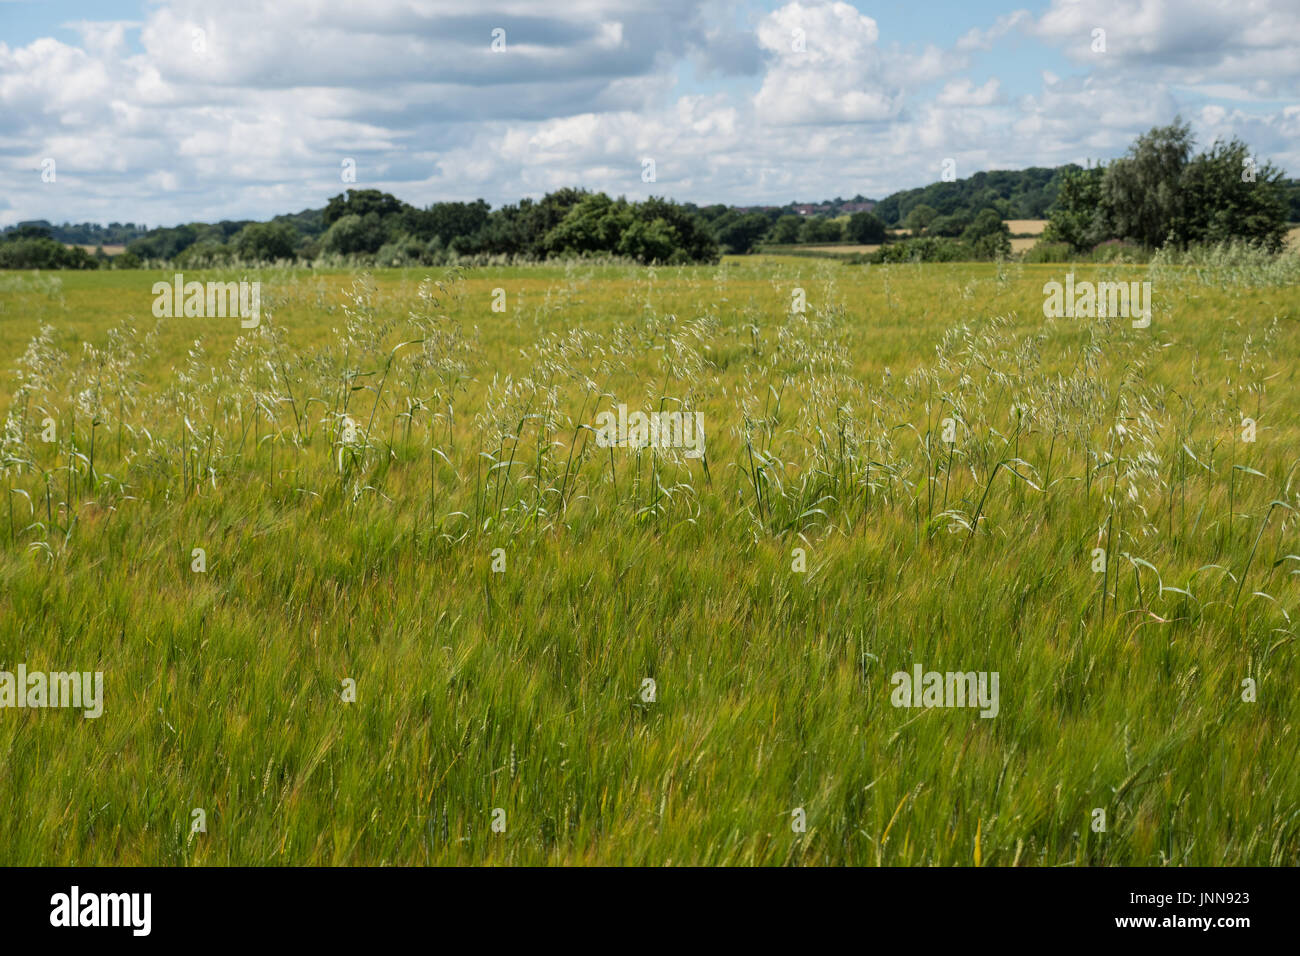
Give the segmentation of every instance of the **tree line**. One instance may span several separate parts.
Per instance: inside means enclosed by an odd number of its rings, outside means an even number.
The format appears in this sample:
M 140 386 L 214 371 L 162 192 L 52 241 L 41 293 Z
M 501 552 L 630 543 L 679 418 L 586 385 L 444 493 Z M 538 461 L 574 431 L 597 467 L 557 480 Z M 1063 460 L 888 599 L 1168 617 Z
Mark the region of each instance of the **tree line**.
M 654 197 L 638 202 L 571 187 L 494 209 L 485 200 L 435 203 L 422 209 L 377 189 L 348 189 L 321 207 L 262 221 L 232 220 L 150 229 L 132 223 L 111 225 L 26 223 L 0 231 L 0 268 L 132 268 L 153 262 L 193 268 L 249 263 L 350 261 L 381 266 L 433 265 L 504 258 L 535 261 L 555 258 L 609 257 L 649 264 L 712 263 L 723 254 L 744 254 L 770 247 L 847 243 L 878 246 L 870 261 L 949 261 L 1005 257 L 1012 251 L 1007 219 L 1050 217 L 1042 246 L 1078 256 L 1106 243 L 1127 242 L 1145 248 L 1243 239 L 1275 251 L 1283 245 L 1288 220 L 1300 221 L 1300 182 L 1285 179 L 1272 164 L 1257 164 L 1241 140 L 1219 143 L 1194 156 L 1190 127 L 1178 120 L 1140 136 L 1126 155 L 1106 165 L 993 171 L 892 194 L 881 201 L 837 199 L 814 205 L 773 207 L 698 206 Z M 86 238 L 102 246 L 106 238 L 126 239 L 124 254 L 114 257 L 65 245 Z

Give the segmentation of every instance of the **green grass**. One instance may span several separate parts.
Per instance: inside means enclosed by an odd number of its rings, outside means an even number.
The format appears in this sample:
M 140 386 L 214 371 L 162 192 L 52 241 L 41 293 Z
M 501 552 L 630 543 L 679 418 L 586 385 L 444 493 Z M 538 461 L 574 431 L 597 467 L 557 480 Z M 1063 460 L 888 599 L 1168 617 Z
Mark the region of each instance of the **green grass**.
M 1300 462 L 1300 292 L 1281 267 L 1072 266 L 1078 279 L 1151 279 L 1156 310 L 1148 330 L 1118 319 L 1044 319 L 1042 286 L 1067 266 L 974 264 L 852 267 L 824 260 L 751 257 L 712 267 L 531 266 L 426 276 L 424 271 L 262 271 L 263 325 L 246 332 L 235 319 L 153 319 L 151 283 L 171 273 L 0 274 L 0 410 L 10 411 L 0 503 L 0 669 L 103 670 L 106 702 L 97 721 L 67 710 L 0 710 L 0 862 L 7 864 L 470 864 L 1295 865 L 1300 862 L 1300 749 L 1297 745 L 1297 467 Z M 686 407 L 703 413 L 708 458 L 594 446 L 595 414 L 621 401 L 634 410 Z M 913 669 L 1000 673 L 1000 713 L 892 707 L 890 675 Z M 192 809 L 205 809 L 207 832 L 190 834 Z M 793 289 L 805 289 L 807 313 L 790 314 Z M 1257 441 L 1241 441 L 1242 416 L 1257 421 Z M 191 571 L 192 549 L 206 549 L 207 572 Z M 356 703 L 341 700 L 344 679 L 356 681 Z

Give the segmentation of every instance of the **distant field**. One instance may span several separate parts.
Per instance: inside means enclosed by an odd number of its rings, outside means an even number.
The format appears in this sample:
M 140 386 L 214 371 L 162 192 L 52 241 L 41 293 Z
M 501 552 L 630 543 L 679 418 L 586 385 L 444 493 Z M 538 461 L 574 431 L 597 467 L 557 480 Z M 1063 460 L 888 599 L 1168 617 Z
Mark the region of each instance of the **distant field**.
M 798 247 L 811 252 L 819 252 L 853 254 L 865 254 L 873 252 L 881 248 L 881 244 L 858 244 L 854 245 L 810 245 Z
M 1036 238 L 1024 238 L 1016 237 L 1011 239 L 1011 247 L 1013 253 L 1021 253 L 1033 247 L 1039 240 Z
M 708 266 L 642 268 L 578 263 L 456 269 L 186 271 L 187 281 L 261 281 L 261 321 L 248 330 L 235 317 L 154 319 L 152 286 L 172 270 L 0 274 L 0 443 L 0 672 L 103 672 L 102 715 L 59 709 L 0 709 L 0 856 L 5 864 L 432 864 L 1297 865 L 1300 861 L 1300 575 L 1296 456 L 1300 443 L 1300 289 L 1282 264 L 1250 269 L 972 263 L 851 267 L 831 259 L 755 256 Z M 1146 329 L 1119 318 L 1044 318 L 1044 283 L 1150 280 L 1155 310 Z M 702 431 L 664 428 L 660 445 L 596 437 L 621 406 L 629 413 L 686 410 Z
M 1287 238 L 1287 244 L 1289 248 L 1300 250 L 1300 226 L 1295 226 L 1288 231 Z
M 1035 219 L 1016 219 L 1014 220 L 1005 220 L 1006 225 L 1013 236 L 1021 235 L 1030 236 L 1036 236 L 1041 235 L 1049 220 Z M 903 228 L 890 229 L 891 234 L 900 237 L 906 237 L 911 235 L 911 231 Z
M 114 256 L 122 254 L 126 248 L 124 244 L 107 244 L 102 246 L 104 253 L 110 256 Z M 77 244 L 65 243 L 66 246 L 78 248 L 82 249 L 89 253 L 94 254 L 98 246 L 91 244 Z
M 795 244 L 765 245 L 760 250 L 760 254 L 807 258 L 844 259 L 860 250 L 873 250 L 880 247 L 875 245 L 823 244 L 813 245 Z

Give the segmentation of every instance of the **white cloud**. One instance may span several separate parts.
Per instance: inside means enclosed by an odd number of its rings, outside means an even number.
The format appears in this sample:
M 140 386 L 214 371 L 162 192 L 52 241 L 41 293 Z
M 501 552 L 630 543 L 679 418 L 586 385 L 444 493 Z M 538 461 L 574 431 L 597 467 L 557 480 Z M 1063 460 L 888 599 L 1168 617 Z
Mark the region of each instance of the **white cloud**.
M 1009 14 L 999 17 L 993 26 L 984 30 L 972 28 L 957 41 L 955 48 L 960 51 L 990 50 L 998 40 L 1012 31 L 1027 24 L 1032 18 L 1027 10 L 1017 10 Z
M 757 28 L 758 41 L 772 59 L 754 103 L 760 121 L 776 126 L 879 121 L 895 117 L 901 105 L 901 90 L 886 78 L 881 55 L 876 47 L 879 34 L 877 23 L 846 3 L 810 4 L 795 1 L 767 15 Z
M 998 78 L 991 78 L 977 88 L 970 79 L 963 78 L 947 83 L 936 99 L 939 104 L 947 106 L 988 106 L 998 100 L 1000 84 Z
M 1057 45 L 1076 63 L 1157 74 L 1167 80 L 1244 83 L 1258 94 L 1295 97 L 1300 76 L 1300 58 L 1295 54 L 1300 40 L 1300 5 L 1293 0 L 1060 0 L 1054 0 L 1049 10 L 1028 28 L 1035 35 Z M 1093 30 L 1105 30 L 1105 52 L 1094 51 Z

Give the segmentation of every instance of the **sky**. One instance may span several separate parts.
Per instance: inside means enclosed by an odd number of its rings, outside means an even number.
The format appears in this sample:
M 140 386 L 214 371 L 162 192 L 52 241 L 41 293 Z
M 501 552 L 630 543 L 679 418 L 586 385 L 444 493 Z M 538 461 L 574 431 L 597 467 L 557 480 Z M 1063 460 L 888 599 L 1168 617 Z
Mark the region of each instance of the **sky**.
M 148 223 L 257 219 L 319 206 L 346 188 L 380 188 L 416 205 L 483 197 L 495 207 L 571 185 L 639 199 L 653 194 L 696 203 L 781 204 L 862 195 L 872 198 L 937 181 L 948 159 L 959 178 L 984 170 L 1105 161 L 1123 154 L 1137 134 L 1180 116 L 1191 124 L 1199 145 L 1236 136 L 1292 176 L 1300 176 L 1300 0 L 1043 0 L 1021 4 L 974 0 L 862 3 L 764 0 L 455 0 L 75 0 L 0 0 L 0 226 L 28 220 Z

